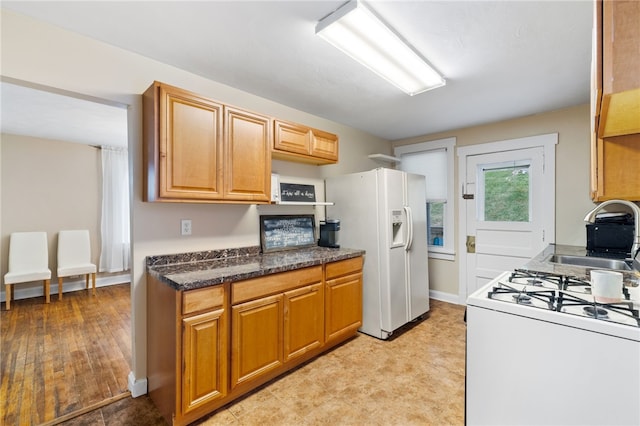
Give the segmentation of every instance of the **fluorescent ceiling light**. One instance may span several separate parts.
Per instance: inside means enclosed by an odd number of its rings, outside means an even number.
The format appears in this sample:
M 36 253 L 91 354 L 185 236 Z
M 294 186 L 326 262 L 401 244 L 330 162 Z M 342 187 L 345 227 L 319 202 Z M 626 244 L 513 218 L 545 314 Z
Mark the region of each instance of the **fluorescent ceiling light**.
M 315 33 L 408 94 L 413 95 L 445 85 L 445 80 L 419 55 L 409 46 L 391 29 L 382 22 L 358 0 L 351 0 L 318 22 Z

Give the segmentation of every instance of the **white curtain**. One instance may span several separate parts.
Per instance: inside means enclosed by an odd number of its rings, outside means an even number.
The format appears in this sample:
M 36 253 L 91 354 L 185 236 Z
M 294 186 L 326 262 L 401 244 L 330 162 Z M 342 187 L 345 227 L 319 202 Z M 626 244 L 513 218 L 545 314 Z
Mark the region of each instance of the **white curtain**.
M 102 208 L 101 231 L 102 245 L 99 268 L 99 272 L 113 272 L 126 271 L 130 269 L 130 224 L 129 191 L 128 152 L 126 148 L 118 148 L 103 146 L 101 151 L 102 155 Z

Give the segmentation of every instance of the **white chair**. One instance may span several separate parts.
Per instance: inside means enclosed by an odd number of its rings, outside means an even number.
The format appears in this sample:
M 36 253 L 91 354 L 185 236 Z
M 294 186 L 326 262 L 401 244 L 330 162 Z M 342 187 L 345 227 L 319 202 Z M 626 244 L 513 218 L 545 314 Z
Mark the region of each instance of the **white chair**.
M 46 304 L 50 302 L 50 287 L 51 271 L 48 267 L 48 241 L 46 232 L 17 232 L 10 235 L 8 271 L 4 276 L 4 282 L 6 286 L 6 297 L 5 304 L 7 310 L 10 310 L 10 305 L 13 284 L 43 280 L 44 292 Z
M 63 285 L 63 278 L 66 277 L 80 275 L 85 275 L 86 289 L 89 289 L 89 274 L 92 278 L 92 289 L 95 294 L 96 265 L 91 263 L 91 256 L 90 235 L 88 230 L 64 230 L 59 232 L 58 239 L 58 251 L 57 255 L 58 263 L 57 271 L 58 281 L 58 292 L 59 300 L 62 299 Z

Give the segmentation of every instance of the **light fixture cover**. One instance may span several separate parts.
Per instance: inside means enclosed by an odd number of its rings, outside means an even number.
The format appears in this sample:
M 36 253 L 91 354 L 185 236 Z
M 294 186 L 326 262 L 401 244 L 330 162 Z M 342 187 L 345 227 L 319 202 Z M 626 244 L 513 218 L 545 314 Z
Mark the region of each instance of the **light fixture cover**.
M 316 26 L 316 34 L 373 71 L 411 96 L 446 85 L 444 78 L 436 71 L 418 54 L 409 46 L 390 28 L 383 23 L 373 12 L 368 9 L 358 0 L 351 0 L 318 22 Z

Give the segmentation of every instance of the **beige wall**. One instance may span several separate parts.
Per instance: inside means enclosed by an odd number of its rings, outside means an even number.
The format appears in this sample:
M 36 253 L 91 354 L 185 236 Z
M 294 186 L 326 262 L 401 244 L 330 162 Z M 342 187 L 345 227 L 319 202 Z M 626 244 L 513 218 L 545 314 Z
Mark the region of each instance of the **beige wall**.
M 302 123 L 338 134 L 340 138 L 340 161 L 339 165 L 319 167 L 274 161 L 279 173 L 314 178 L 335 174 L 369 169 L 380 165 L 366 158 L 367 154 L 379 152 L 390 154 L 390 143 L 360 131 L 278 104 L 121 49 L 116 48 L 33 20 L 2 9 L 1 63 L 3 76 L 14 78 L 96 97 L 129 105 L 129 148 L 132 173 L 132 298 L 133 374 L 137 380 L 146 378 L 146 291 L 144 260 L 148 255 L 245 246 L 259 244 L 258 209 L 254 206 L 232 205 L 207 205 L 172 203 L 142 203 L 142 121 L 141 94 L 155 80 L 187 89 L 226 103 L 283 119 Z M 193 236 L 181 237 L 179 233 L 179 220 L 186 217 L 193 221 Z
M 589 104 L 585 104 L 565 109 L 494 123 L 392 142 L 396 146 L 440 139 L 453 136 L 457 138 L 457 147 L 486 143 L 550 133 L 558 133 L 558 144 L 556 148 L 556 207 L 555 217 L 556 229 L 555 242 L 561 244 L 586 245 L 585 225 L 582 220 L 584 216 L 594 205 L 589 196 L 590 140 Z M 459 254 L 454 261 L 430 260 L 430 283 L 433 290 L 454 295 L 454 301 L 459 293 L 458 284 L 458 268 Z M 458 219 L 457 214 L 460 186 L 458 181 L 457 158 L 456 156 L 455 185 L 456 190 L 455 209 L 455 241 L 458 241 Z M 456 254 L 461 250 L 457 247 Z
M 52 271 L 52 282 L 56 281 L 57 257 L 57 232 L 64 229 L 89 229 L 92 243 L 92 260 L 97 266 L 100 254 L 101 162 L 99 149 L 76 143 L 48 140 L 8 134 L 1 134 L 0 149 L 2 153 L 2 186 L 1 235 L 2 253 L 8 253 L 9 236 L 12 232 L 33 231 L 44 231 L 48 232 L 49 252 L 49 266 Z M 1 271 L 3 277 L 7 271 L 7 257 L 3 256 L 1 260 Z M 40 284 L 20 285 L 16 290 L 27 290 L 31 287 L 42 288 Z M 52 292 L 56 291 L 56 285 L 52 284 Z

